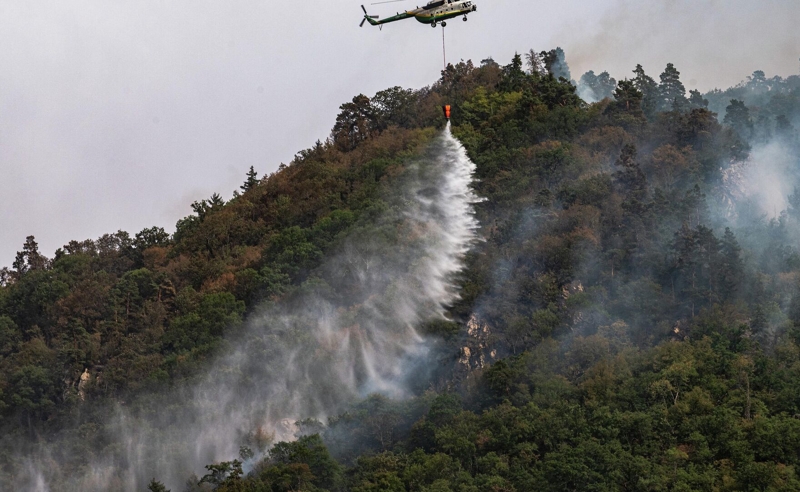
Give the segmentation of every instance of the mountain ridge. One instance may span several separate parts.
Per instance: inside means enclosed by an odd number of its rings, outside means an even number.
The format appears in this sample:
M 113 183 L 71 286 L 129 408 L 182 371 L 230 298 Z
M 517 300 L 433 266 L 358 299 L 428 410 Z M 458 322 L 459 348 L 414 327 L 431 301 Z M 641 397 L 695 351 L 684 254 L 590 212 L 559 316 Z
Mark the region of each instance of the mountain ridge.
M 558 52 L 529 53 L 527 70 L 519 55 L 503 68 L 490 60 L 449 65 L 435 85 L 416 92 L 395 88 L 344 104 L 328 141 L 301 152 L 290 165 L 258 183 L 246 181 L 242 194 L 225 205 L 218 196 L 194 204 L 195 215 L 180 221 L 172 239 L 157 228 L 69 245 L 51 261 L 39 255 L 33 240 L 27 243 L 0 291 L 3 426 L 15 431 L 4 442 L 50 433 L 70 421 L 94 443 L 83 451 L 88 456 L 102 449 L 102 412 L 92 415 L 91 402 L 125 400 L 137 392 L 160 391 L 196 377 L 200 367 L 239 333 L 242 318 L 318 284 L 312 272 L 339 241 L 388 207 L 380 193 L 398 183 L 410 162 L 442 127 L 440 104 L 453 105 L 453 131 L 476 166 L 474 189 L 485 200 L 475 204 L 482 240 L 466 256 L 457 283 L 460 294 L 443 318 L 418 328 L 438 344 L 430 373 L 419 378 L 415 397 L 396 401 L 374 394 L 327 422 L 303 421 L 293 428 L 299 440 L 276 444 L 257 434 L 241 437 L 241 460 L 215 463 L 187 489 L 244 490 L 693 490 L 796 490 L 800 428 L 797 382 L 798 312 L 797 194 L 787 195 L 788 209 L 771 221 L 761 214 L 757 187 L 723 207 L 723 172 L 733 164 L 759 166 L 764 146 L 774 144 L 796 164 L 799 87 L 797 75 L 767 83 L 757 74 L 737 89 L 722 121 L 700 94 L 687 97 L 675 67 L 668 65 L 658 84 L 638 66 L 634 78 L 616 83 L 610 98 L 586 105 L 568 77 L 556 78 Z M 74 443 L 60 451 L 77 468 L 87 465 Z M 774 170 L 783 181 L 797 183 L 797 166 Z M 8 452 L 2 457 L 4 472 L 13 476 L 18 460 Z M 253 462 L 259 447 L 269 451 L 263 461 Z M 92 379 L 80 381 L 86 367 Z

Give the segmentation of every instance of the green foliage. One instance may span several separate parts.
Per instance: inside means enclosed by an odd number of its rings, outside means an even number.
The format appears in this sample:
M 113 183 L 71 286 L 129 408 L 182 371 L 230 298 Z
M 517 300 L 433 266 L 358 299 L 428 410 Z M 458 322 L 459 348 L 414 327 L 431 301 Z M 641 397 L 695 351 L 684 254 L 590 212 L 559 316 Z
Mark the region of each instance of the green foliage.
M 170 490 L 165 487 L 162 483 L 154 479 L 152 479 L 148 486 L 148 491 L 153 492 L 170 492 Z
M 246 175 L 246 179 L 244 183 L 240 188 L 243 192 L 246 192 L 258 185 L 259 181 L 257 172 L 255 171 L 253 166 L 250 167 Z
M 642 93 L 642 110 L 649 120 L 654 117 L 658 109 L 659 101 L 659 95 L 658 86 L 654 79 L 648 76 L 641 65 L 638 64 L 633 72 L 636 76 L 633 80 L 634 86 L 638 91 Z
M 724 120 L 723 120 L 725 124 L 729 125 L 737 131 L 740 135 L 746 139 L 752 137 L 753 129 L 753 123 L 751 119 L 749 110 L 745 105 L 743 101 L 739 101 L 734 99 L 726 109 Z
M 3 315 L 0 318 L 0 355 L 4 356 L 8 356 L 18 351 L 19 345 L 22 340 L 22 334 L 12 319 L 7 316 Z
M 465 269 L 457 281 L 461 296 L 445 319 L 429 321 L 418 327 L 440 353 L 432 379 L 414 383 L 427 392 L 400 402 L 373 394 L 323 423 L 300 421 L 297 441 L 276 443 L 262 462 L 252 463 L 269 447 L 264 436 L 240 448 L 240 459 L 208 465 L 206 476 L 190 481 L 193 489 L 278 491 L 683 490 L 796 490 L 800 428 L 800 256 L 797 251 L 800 200 L 795 193 L 785 214 L 772 221 L 742 213 L 735 224 L 717 211 L 727 196 L 722 177 L 747 157 L 750 143 L 768 142 L 775 134 L 783 146 L 796 145 L 800 92 L 798 77 L 768 79 L 759 71 L 737 87 L 704 95 L 684 88 L 677 68 L 669 64 L 657 83 L 637 64 L 633 79 L 615 82 L 606 74 L 586 73 L 581 82 L 603 101 L 588 106 L 577 96 L 562 49 L 515 56 L 507 66 L 489 60 L 448 65 L 433 86 L 417 91 L 395 87 L 342 104 L 330 138 L 298 153 L 290 164 L 261 179 L 251 166 L 239 193 L 227 202 L 218 193 L 192 204 L 193 214 L 179 221 L 172 237 L 156 226 L 130 236 L 123 232 L 65 245 L 52 260 L 42 256 L 33 237 L 27 238 L 11 270 L 0 271 L 0 409 L 5 444 L 23 436 L 85 435 L 84 448 L 110 450 L 92 407 L 132 399 L 145 409 L 151 401 L 145 394 L 191 379 L 260 302 L 291 302 L 293 293 L 312 291 L 335 297 L 321 264 L 344 240 L 376 233 L 363 225 L 395 205 L 382 198 L 403 174 L 405 164 L 442 125 L 440 105 L 453 106 L 452 128 L 477 166 L 475 189 L 485 200 L 475 206 L 483 240 L 465 256 Z M 402 231 L 393 225 L 382 227 L 374 244 L 392 248 Z M 3 473 L 13 468 L 7 454 L 0 454 Z M 166 490 L 155 478 L 148 489 Z M 92 376 L 79 387 L 84 369 Z
M 453 321 L 443 319 L 441 320 L 434 320 L 424 324 L 421 329 L 422 333 L 440 339 L 445 339 L 455 337 L 460 333 L 461 327 L 459 324 Z
M 245 309 L 244 301 L 237 301 L 234 295 L 228 292 L 207 294 L 201 297 L 196 308 L 187 313 L 173 319 L 163 338 L 165 350 L 179 353 L 206 348 L 215 341 L 221 339 L 226 329 L 234 327 L 240 323 Z
M 676 69 L 672 63 L 668 63 L 664 71 L 660 77 L 660 83 L 658 87 L 659 97 L 658 108 L 663 111 L 681 111 L 686 107 L 687 101 L 685 96 L 686 92 L 684 85 L 680 80 L 680 72 Z
M 358 144 L 365 140 L 379 130 L 376 127 L 376 110 L 372 105 L 369 98 L 362 94 L 353 98 L 352 102 L 343 104 L 340 108 L 341 112 L 337 117 L 336 123 L 332 132 L 334 141 L 341 150 L 346 151 L 355 149 Z
M 215 489 L 213 490 L 230 492 L 242 490 L 241 486 L 243 472 L 242 469 L 242 463 L 238 460 L 234 460 L 229 462 L 222 462 L 217 464 L 207 465 L 206 468 L 209 472 L 200 479 L 199 484 L 209 483 Z
M 306 465 L 312 476 L 310 483 L 318 487 L 330 490 L 339 490 L 343 479 L 341 467 L 330 455 L 319 434 L 307 435 L 294 442 L 284 442 L 276 444 L 270 452 L 270 463 L 277 466 Z

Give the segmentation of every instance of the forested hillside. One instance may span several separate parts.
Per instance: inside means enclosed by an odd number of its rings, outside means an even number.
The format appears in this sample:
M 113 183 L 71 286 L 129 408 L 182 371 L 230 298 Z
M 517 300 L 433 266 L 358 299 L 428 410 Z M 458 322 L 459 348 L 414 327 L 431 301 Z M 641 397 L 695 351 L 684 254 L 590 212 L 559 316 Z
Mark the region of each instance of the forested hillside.
M 452 129 L 477 167 L 474 189 L 483 200 L 476 207 L 481 239 L 468 254 L 448 318 L 418 327 L 438 349 L 413 397 L 394 400 L 376 393 L 326 422 L 300 421 L 295 442 L 271 442 L 268 435 L 242 437 L 240 459 L 209 464 L 206 476 L 187 477 L 186 490 L 252 491 L 327 490 L 375 491 L 686 490 L 800 490 L 800 192 L 786 196 L 784 210 L 768 209 L 761 199 L 782 192 L 751 177 L 770 172 L 785 188 L 800 179 L 800 76 L 767 78 L 759 71 L 736 88 L 704 94 L 686 89 L 672 63 L 655 79 L 638 66 L 621 82 L 590 71 L 574 84 L 560 50 L 517 56 L 505 67 L 489 60 L 449 65 L 435 85 L 418 91 L 395 88 L 343 104 L 329 140 L 299 153 L 293 162 L 261 180 L 252 168 L 239 192 L 227 203 L 218 194 L 193 204 L 194 214 L 180 221 L 173 236 L 156 227 L 131 235 L 121 232 L 66 245 L 52 259 L 43 257 L 29 237 L 12 268 L 3 270 L 0 291 L 0 472 L 9 484 L 26 464 L 18 449 L 50 444 L 59 467 L 89 467 L 87 456 L 115 447 L 102 427 L 108 407 L 157 398 L 194 379 L 236 336 L 243 320 L 320 282 L 319 266 L 342 242 L 387 207 L 387 194 L 441 129 L 441 103 L 453 106 Z M 167 490 L 155 476 L 149 490 Z

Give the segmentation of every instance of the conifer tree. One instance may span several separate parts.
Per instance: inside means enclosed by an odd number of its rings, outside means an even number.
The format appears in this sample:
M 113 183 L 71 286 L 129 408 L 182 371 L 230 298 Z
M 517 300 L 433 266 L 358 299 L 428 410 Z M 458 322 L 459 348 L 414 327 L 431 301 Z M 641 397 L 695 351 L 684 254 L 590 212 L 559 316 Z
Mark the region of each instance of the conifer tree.
M 257 172 L 255 171 L 253 166 L 250 166 L 250 168 L 246 175 L 246 179 L 244 183 L 240 188 L 244 193 L 251 189 L 257 185 L 259 181 Z
M 659 105 L 658 109 L 661 111 L 684 110 L 687 104 L 685 87 L 680 80 L 680 72 L 676 69 L 672 63 L 668 63 L 664 72 L 660 75 L 659 94 Z
M 749 108 L 746 107 L 743 101 L 732 99 L 730 103 L 727 107 L 725 116 L 723 122 L 733 128 L 745 139 L 752 137 L 753 131 L 753 123 L 750 114 Z
M 654 117 L 658 108 L 658 86 L 654 79 L 645 74 L 642 64 L 637 64 L 634 74 L 636 75 L 633 81 L 635 88 L 642 93 L 642 110 L 646 117 L 650 118 Z
M 165 487 L 164 484 L 154 479 L 152 479 L 148 486 L 148 491 L 151 492 L 170 492 L 170 490 Z
M 617 106 L 620 110 L 641 118 L 642 112 L 643 94 L 637 89 L 633 81 L 629 80 L 621 80 L 618 84 L 613 94 Z
M 764 308 L 761 304 L 757 304 L 753 309 L 752 317 L 750 323 L 750 330 L 754 337 L 761 342 L 768 327 L 768 322 Z
M 735 296 L 741 284 L 744 272 L 744 268 L 741 256 L 741 248 L 733 232 L 727 227 L 720 243 L 720 261 L 718 273 L 720 290 L 723 300 L 729 301 Z
M 332 131 L 332 139 L 340 150 L 345 151 L 353 150 L 360 142 L 372 136 L 375 131 L 375 108 L 371 103 L 371 99 L 361 93 L 353 98 L 352 102 L 346 103 L 340 106 L 341 111 L 337 117 L 336 123 Z
M 764 72 L 760 70 L 755 70 L 752 75 L 748 77 L 747 88 L 752 92 L 756 94 L 760 94 L 769 90 L 768 83 Z
M 703 95 L 697 90 L 691 90 L 690 93 L 689 102 L 692 109 L 698 108 L 707 109 L 709 104 L 709 100 L 703 97 Z
M 546 75 L 547 71 L 542 55 L 531 49 L 526 55 L 526 62 L 530 74 L 542 75 L 540 76 Z
M 511 63 L 503 68 L 503 74 L 504 78 L 503 83 L 503 88 L 510 91 L 517 90 L 520 88 L 525 78 L 525 73 L 523 70 L 523 64 L 521 56 L 516 52 Z
M 208 213 L 223 206 L 225 204 L 225 200 L 217 193 L 213 193 L 209 199 L 205 199 L 193 202 L 191 206 L 193 210 L 197 215 L 201 221 L 206 217 Z
M 645 196 L 647 188 L 646 178 L 637 161 L 637 150 L 635 145 L 628 144 L 623 147 L 620 157 L 615 164 L 623 169 L 615 173 L 614 177 L 623 192 L 629 200 L 641 201 Z
M 23 246 L 22 251 L 18 252 L 12 265 L 18 277 L 31 270 L 44 270 L 48 262 L 47 258 L 39 253 L 38 248 L 38 244 L 35 240 L 35 236 L 28 236 Z

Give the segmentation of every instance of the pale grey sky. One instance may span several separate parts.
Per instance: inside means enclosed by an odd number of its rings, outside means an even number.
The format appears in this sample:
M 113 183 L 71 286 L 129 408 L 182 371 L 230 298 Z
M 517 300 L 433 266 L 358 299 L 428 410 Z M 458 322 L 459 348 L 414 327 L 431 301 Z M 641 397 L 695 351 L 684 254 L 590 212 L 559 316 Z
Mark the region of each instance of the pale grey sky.
M 9 265 L 27 235 L 35 235 L 46 255 L 70 240 L 91 238 L 120 229 L 133 233 L 156 224 L 172 232 L 176 220 L 190 213 L 190 203 L 218 191 L 226 198 L 241 184 L 249 165 L 266 174 L 327 135 L 341 104 L 360 92 L 370 95 L 392 85 L 416 88 L 435 82 L 441 68 L 441 32 L 411 20 L 383 27 L 358 29 L 361 18 L 360 1 L 172 0 L 0 0 L 0 265 Z M 638 62 L 655 78 L 669 61 L 676 64 L 686 85 L 704 90 L 735 84 L 756 69 L 783 76 L 798 73 L 800 52 L 800 11 L 795 0 L 543 0 L 539 1 L 477 0 L 478 10 L 467 23 L 452 20 L 446 30 L 449 61 L 493 57 L 504 65 L 516 51 L 564 47 L 574 78 L 591 69 L 625 78 Z M 370 13 L 386 15 L 418 3 L 369 6 Z

